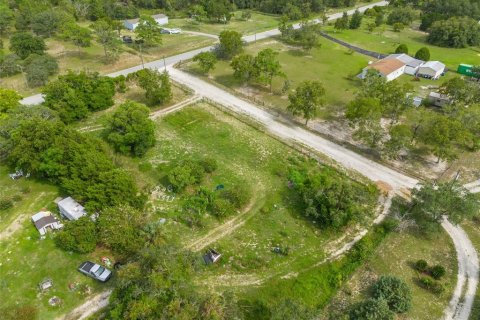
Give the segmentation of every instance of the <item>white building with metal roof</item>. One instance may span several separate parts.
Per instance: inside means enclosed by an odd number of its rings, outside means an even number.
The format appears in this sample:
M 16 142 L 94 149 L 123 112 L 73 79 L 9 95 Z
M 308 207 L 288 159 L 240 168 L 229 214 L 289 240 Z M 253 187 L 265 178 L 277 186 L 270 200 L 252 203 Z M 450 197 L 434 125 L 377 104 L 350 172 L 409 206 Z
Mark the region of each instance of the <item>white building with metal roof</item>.
M 82 205 L 81 205 L 72 198 L 68 197 L 64 199 L 59 201 L 57 205 L 61 214 L 61 215 L 70 220 L 78 220 L 79 218 L 87 215 L 87 213 Z

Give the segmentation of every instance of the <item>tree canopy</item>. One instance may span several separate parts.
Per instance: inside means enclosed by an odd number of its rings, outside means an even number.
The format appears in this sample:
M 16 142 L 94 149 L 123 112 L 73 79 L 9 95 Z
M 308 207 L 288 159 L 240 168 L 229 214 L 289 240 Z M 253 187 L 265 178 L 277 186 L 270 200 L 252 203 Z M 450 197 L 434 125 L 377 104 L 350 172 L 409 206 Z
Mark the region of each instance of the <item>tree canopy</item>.
M 324 104 L 325 89 L 321 83 L 317 81 L 304 81 L 296 88 L 295 92 L 289 95 L 289 99 L 290 105 L 286 108 L 290 111 L 295 115 L 301 115 L 305 120 L 307 125 L 309 120 L 316 116 L 319 110 Z
M 143 156 L 155 143 L 155 126 L 153 121 L 149 119 L 149 108 L 141 104 L 130 101 L 127 101 L 118 107 L 111 117 L 107 120 L 107 124 L 103 134 L 107 142 L 111 144 L 117 152 L 138 156 Z

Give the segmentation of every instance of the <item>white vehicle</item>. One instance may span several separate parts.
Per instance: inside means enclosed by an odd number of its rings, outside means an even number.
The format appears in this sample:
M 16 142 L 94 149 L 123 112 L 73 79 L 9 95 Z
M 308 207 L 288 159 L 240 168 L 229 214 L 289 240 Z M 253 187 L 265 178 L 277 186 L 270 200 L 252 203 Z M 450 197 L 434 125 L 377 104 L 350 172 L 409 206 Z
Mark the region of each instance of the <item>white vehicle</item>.
M 102 282 L 105 282 L 109 280 L 112 274 L 111 271 L 103 267 L 98 264 L 88 261 L 86 261 L 81 264 L 78 269 L 80 272 L 85 274 L 86 275 Z
M 162 28 L 161 33 L 164 34 L 179 34 L 183 31 L 179 28 Z

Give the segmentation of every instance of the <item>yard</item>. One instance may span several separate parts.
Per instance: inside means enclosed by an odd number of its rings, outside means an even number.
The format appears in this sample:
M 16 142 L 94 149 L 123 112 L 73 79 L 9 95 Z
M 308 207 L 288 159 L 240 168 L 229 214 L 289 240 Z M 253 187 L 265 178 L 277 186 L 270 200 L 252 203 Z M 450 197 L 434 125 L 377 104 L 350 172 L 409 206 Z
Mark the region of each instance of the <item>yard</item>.
M 317 80 L 323 83 L 326 90 L 326 103 L 328 107 L 336 109 L 341 108 L 353 98 L 355 92 L 360 85 L 360 81 L 355 78 L 368 63 L 368 57 L 356 53 L 350 54 L 346 48 L 325 39 L 320 39 L 321 47 L 313 49 L 309 52 L 304 52 L 298 48 L 287 45 L 273 38 L 251 44 L 245 48 L 246 53 L 254 54 L 266 48 L 271 48 L 279 53 L 278 58 L 282 66 L 283 71 L 290 82 L 293 90 L 302 80 Z M 269 105 L 284 110 L 288 104 L 287 96 L 281 94 L 285 79 L 278 77 L 274 79 L 272 94 L 267 87 L 259 86 L 248 86 L 244 85 L 234 78 L 232 69 L 227 61 L 220 61 L 210 75 L 211 79 L 225 86 L 232 88 L 256 99 L 265 101 Z M 196 65 L 192 62 L 187 68 L 192 71 L 196 71 Z
M 53 201 L 59 195 L 57 189 L 47 184 L 30 179 L 11 180 L 7 175 L 8 169 L 2 166 L 0 170 L 0 198 L 22 196 L 15 203 L 14 207 L 6 211 L 0 211 L 0 284 L 1 288 L 0 297 L 2 304 L 1 310 L 5 316 L 5 310 L 26 307 L 32 307 L 37 308 L 39 319 L 52 319 L 69 311 L 97 292 L 109 288 L 111 284 L 101 284 L 81 274 L 76 270 L 80 263 L 88 259 L 93 261 L 100 262 L 100 257 L 109 255 L 102 249 L 88 255 L 82 255 L 63 251 L 55 246 L 50 232 L 43 241 L 29 218 L 43 208 L 56 212 L 56 207 Z M 42 293 L 38 289 L 39 283 L 46 279 L 53 279 L 53 287 Z M 61 304 L 54 306 L 49 305 L 48 300 L 55 296 L 61 299 Z
M 146 188 L 153 190 L 150 204 L 153 220 L 166 219 L 164 231 L 168 239 L 198 253 L 199 259 L 207 248 L 216 248 L 223 256 L 218 263 L 207 267 L 196 276 L 196 284 L 206 286 L 218 291 L 232 290 L 238 293 L 241 299 L 254 299 L 261 296 L 265 301 L 273 302 L 264 291 L 271 292 L 272 281 L 294 280 L 296 275 L 320 265 L 326 256 L 356 235 L 359 226 L 351 226 L 338 232 L 323 230 L 310 221 L 301 216 L 297 201 L 288 186 L 288 169 L 296 161 L 309 161 L 308 166 L 321 168 L 314 160 L 308 160 L 282 143 L 219 110 L 205 103 L 199 103 L 157 120 L 157 144 L 142 160 L 116 156 L 116 163 L 131 171 Z M 177 193 L 170 191 L 167 174 L 184 160 L 199 160 L 208 158 L 217 160 L 218 168 L 215 172 L 206 176 L 200 187 L 215 191 L 220 184 L 226 190 L 240 190 L 249 195 L 249 201 L 233 216 L 218 218 L 210 214 L 199 215 L 200 224 L 189 227 L 186 221 L 185 204 L 198 187 L 188 188 L 185 192 Z M 331 293 L 322 291 L 323 286 L 297 293 L 291 297 L 301 301 L 308 296 L 321 296 L 326 300 Z M 376 193 L 369 195 L 365 201 L 365 223 L 370 223 L 376 200 Z M 272 252 L 275 247 L 288 248 L 288 254 L 284 255 Z M 354 182 L 355 188 L 366 188 L 359 183 Z M 318 306 L 310 300 L 310 307 Z M 338 173 L 340 179 L 349 179 Z
M 268 30 L 277 28 L 281 17 L 279 16 L 252 11 L 251 16 L 248 20 L 242 19 L 242 11 L 235 11 L 234 15 L 228 23 L 209 23 L 199 22 L 190 18 L 184 18 L 170 19 L 169 22 L 168 27 L 177 28 L 184 30 L 200 32 L 216 35 L 218 35 L 225 30 L 234 30 L 243 34 L 244 35 L 252 34 Z
M 455 250 L 447 233 L 443 232 L 430 238 L 423 237 L 412 231 L 404 231 L 391 233 L 379 247 L 376 252 L 362 267 L 357 270 L 349 281 L 337 294 L 326 309 L 322 319 L 333 319 L 340 314 L 344 314 L 350 305 L 363 299 L 369 297 L 369 288 L 381 275 L 394 275 L 406 281 L 412 291 L 413 302 L 411 310 L 404 315 L 399 316 L 398 319 L 420 320 L 433 320 L 440 319 L 446 306 L 447 306 L 456 283 L 457 269 Z M 437 295 L 422 288 L 418 285 L 419 273 L 413 269 L 412 264 L 419 259 L 425 259 L 431 267 L 436 264 L 442 264 L 447 271 L 441 282 L 445 287 L 445 291 Z
M 50 38 L 46 41 L 48 49 L 48 53 L 57 59 L 59 66 L 59 74 L 65 73 L 67 70 L 99 72 L 101 74 L 106 74 L 141 64 L 141 60 L 139 52 L 132 47 L 126 45 L 122 45 L 122 51 L 117 61 L 113 63 L 105 64 L 103 48 L 93 40 L 91 46 L 86 48 L 78 48 L 72 44 L 54 38 Z M 143 57 L 145 62 L 156 60 L 195 49 L 211 45 L 215 40 L 207 37 L 187 34 L 179 34 L 175 35 L 162 35 L 163 44 L 158 47 L 146 49 Z M 0 86 L 17 90 L 21 94 L 26 96 L 38 93 L 42 88 L 31 88 L 27 87 L 23 73 L 5 78 L 0 78 Z M 9 48 L 8 40 L 4 40 L 4 47 Z
M 372 32 L 367 31 L 368 23 L 374 21 L 370 18 L 364 18 L 360 29 L 354 30 L 346 30 L 338 31 L 334 29 L 332 25 L 326 26 L 322 29 L 332 36 L 339 39 L 364 49 L 386 54 L 394 53 L 399 44 L 406 44 L 411 55 L 414 55 L 416 51 L 422 47 L 429 48 L 431 55 L 431 60 L 438 60 L 444 63 L 450 70 L 455 71 L 460 63 L 471 64 L 478 64 L 480 60 L 480 47 L 474 47 L 457 49 L 440 47 L 431 45 L 426 42 L 427 34 L 414 28 L 407 28 L 400 32 L 394 32 L 391 26 L 385 25 L 379 27 Z

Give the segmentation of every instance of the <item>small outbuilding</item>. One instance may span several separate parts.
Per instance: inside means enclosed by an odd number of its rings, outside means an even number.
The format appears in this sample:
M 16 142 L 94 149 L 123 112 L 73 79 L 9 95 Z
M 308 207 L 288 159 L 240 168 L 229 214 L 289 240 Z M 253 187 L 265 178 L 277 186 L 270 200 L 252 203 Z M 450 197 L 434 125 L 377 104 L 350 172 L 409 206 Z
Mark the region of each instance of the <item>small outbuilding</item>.
M 213 249 L 208 249 L 204 256 L 203 257 L 204 261 L 207 265 L 210 264 L 217 262 L 221 257 L 222 256 L 220 253 Z
M 62 216 L 69 220 L 77 220 L 81 217 L 86 216 L 87 214 L 84 207 L 77 202 L 72 198 L 71 197 L 67 197 L 67 198 L 60 200 L 57 204 L 60 212 Z
M 32 221 L 39 232 L 43 237 L 46 234 L 49 229 L 52 230 L 57 230 L 62 228 L 63 226 L 58 219 L 54 216 L 53 216 L 51 212 L 45 211 L 41 211 L 31 217 Z
M 124 27 L 127 29 L 132 31 L 136 29 L 137 26 L 138 28 L 139 22 L 139 18 L 135 18 L 137 19 L 130 19 L 124 20 Z M 157 14 L 150 16 L 160 25 L 164 25 L 168 24 L 169 20 L 167 15 L 163 14 Z
M 429 96 L 428 97 L 428 101 L 433 105 L 437 107 L 442 107 L 450 103 L 450 100 L 448 96 L 437 92 L 430 92 Z
M 431 79 L 435 80 L 440 78 L 440 76 L 444 73 L 446 65 L 438 61 L 428 61 L 419 67 L 417 72 L 417 76 Z

